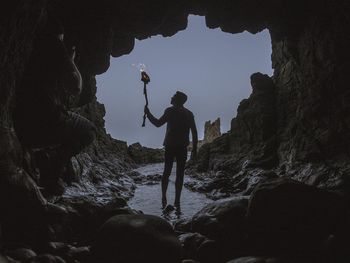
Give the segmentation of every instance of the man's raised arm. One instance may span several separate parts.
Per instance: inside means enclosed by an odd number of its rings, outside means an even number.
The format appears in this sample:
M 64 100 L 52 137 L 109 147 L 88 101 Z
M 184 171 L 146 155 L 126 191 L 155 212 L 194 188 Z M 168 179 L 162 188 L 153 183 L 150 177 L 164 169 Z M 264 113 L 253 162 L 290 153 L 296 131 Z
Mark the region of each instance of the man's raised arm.
M 164 114 L 158 119 L 152 115 L 150 111 L 146 105 L 144 110 L 145 112 L 147 117 L 152 124 L 157 127 L 161 127 L 163 125 L 167 122 L 168 116 L 167 110 L 165 110 Z

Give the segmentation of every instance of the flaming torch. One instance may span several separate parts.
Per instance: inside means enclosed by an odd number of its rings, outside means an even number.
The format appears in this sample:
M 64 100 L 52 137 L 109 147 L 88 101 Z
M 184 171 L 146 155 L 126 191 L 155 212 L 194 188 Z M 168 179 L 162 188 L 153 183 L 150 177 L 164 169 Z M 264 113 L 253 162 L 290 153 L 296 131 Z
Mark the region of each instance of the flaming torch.
M 148 107 L 148 102 L 147 89 L 147 85 L 150 81 L 150 77 L 148 75 L 143 68 L 142 70 L 141 68 L 141 80 L 144 84 L 143 89 L 143 91 L 145 98 L 146 103 L 145 106 Z M 146 113 L 144 113 L 143 118 L 142 127 L 145 127 L 146 115 Z
M 150 81 L 150 77 L 148 75 L 145 70 L 146 68 L 145 64 L 141 63 L 137 63 L 139 64 L 132 64 L 132 66 L 138 68 L 140 70 L 141 74 L 141 80 L 144 84 L 143 89 L 143 91 L 145 98 L 146 103 L 145 106 L 148 106 L 147 86 L 147 85 Z M 143 118 L 142 127 L 145 127 L 146 115 L 144 112 Z

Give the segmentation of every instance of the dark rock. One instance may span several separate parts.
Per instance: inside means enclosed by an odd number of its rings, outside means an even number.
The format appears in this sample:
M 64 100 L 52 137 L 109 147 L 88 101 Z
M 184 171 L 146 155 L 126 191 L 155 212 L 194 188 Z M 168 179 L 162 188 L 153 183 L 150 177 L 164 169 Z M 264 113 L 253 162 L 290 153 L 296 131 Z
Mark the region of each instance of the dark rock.
M 90 248 L 86 246 L 80 247 L 76 247 L 72 245 L 60 242 L 49 242 L 48 247 L 45 249 L 48 253 L 59 256 L 65 260 L 69 262 L 70 262 L 74 260 L 78 260 L 87 261 L 90 255 Z
M 210 239 L 198 233 L 186 233 L 178 236 L 179 239 L 181 243 L 183 250 L 183 258 L 190 259 L 198 259 L 198 249 L 203 242 Z
M 60 198 L 59 203 L 65 206 L 68 211 L 68 215 L 65 221 L 56 229 L 57 233 L 61 238 L 66 239 L 70 236 L 83 240 L 90 239 L 95 236 L 99 228 L 106 220 L 115 215 L 130 214 L 137 214 L 137 212 L 127 207 L 125 199 L 118 196 L 112 195 L 104 200 L 104 196 L 91 196 L 78 193 L 78 195 L 67 195 Z
M 7 252 L 7 255 L 12 258 L 19 261 L 26 261 L 37 256 L 35 252 L 33 250 L 26 248 L 21 248 Z
M 142 146 L 140 143 L 134 143 L 128 147 L 128 153 L 129 155 L 135 163 L 139 164 L 156 163 L 163 162 L 164 160 L 164 150 L 162 149 L 154 149 Z
M 197 253 L 197 257 L 199 262 L 204 263 L 221 262 L 222 260 L 222 253 L 221 255 L 222 248 L 218 243 L 218 242 L 211 240 L 205 240 L 199 247 Z
M 191 220 L 192 224 L 192 231 L 200 233 L 211 238 L 215 240 L 221 241 L 226 240 L 226 242 L 230 241 L 231 245 L 234 246 L 234 242 L 239 243 L 244 236 L 245 231 L 246 227 L 246 221 L 245 217 L 247 209 L 248 201 L 248 197 L 237 197 L 225 200 L 216 201 L 206 206 L 193 216 Z
M 67 262 L 60 257 L 49 254 L 42 254 L 44 255 L 40 255 L 30 260 L 29 263 L 64 263 Z
M 324 243 L 328 238 L 330 234 L 333 234 L 341 239 L 348 235 L 349 231 L 346 223 L 347 219 L 347 210 L 346 201 L 343 196 L 307 185 L 301 183 L 293 180 L 280 178 L 281 179 L 272 179 L 258 185 L 253 192 L 249 201 L 248 214 L 248 218 L 251 225 L 250 230 L 251 247 L 257 249 L 256 253 L 270 251 L 274 254 L 283 254 L 287 253 L 304 255 L 306 250 L 310 254 L 325 253 L 324 248 Z
M 232 260 L 231 260 L 226 263 L 276 263 L 281 262 L 276 259 L 272 259 L 259 257 L 241 257 L 243 258 L 239 258 Z
M 15 263 L 19 261 L 16 261 L 8 257 L 6 257 L 2 255 L 0 255 L 0 262 L 3 263 Z
M 175 235 L 171 225 L 163 219 L 155 216 L 147 215 L 121 215 L 110 218 L 101 228 L 94 242 L 92 249 L 95 262 L 137 262 L 163 262 L 176 263 L 181 262 L 181 246 L 179 241 Z
M 191 220 L 179 222 L 175 225 L 175 229 L 188 231 L 197 232 L 215 241 L 216 243 L 209 242 L 208 244 L 204 245 L 205 241 L 203 241 L 203 247 L 197 251 L 197 256 L 201 255 L 201 257 L 214 259 L 205 253 L 207 249 L 220 256 L 215 257 L 220 261 L 241 253 L 246 249 L 246 235 L 248 228 L 248 224 L 246 216 L 248 201 L 248 197 L 236 197 L 225 200 L 216 201 L 206 206 L 191 218 Z M 205 249 L 206 245 L 209 248 Z M 200 250 L 202 252 L 198 254 Z

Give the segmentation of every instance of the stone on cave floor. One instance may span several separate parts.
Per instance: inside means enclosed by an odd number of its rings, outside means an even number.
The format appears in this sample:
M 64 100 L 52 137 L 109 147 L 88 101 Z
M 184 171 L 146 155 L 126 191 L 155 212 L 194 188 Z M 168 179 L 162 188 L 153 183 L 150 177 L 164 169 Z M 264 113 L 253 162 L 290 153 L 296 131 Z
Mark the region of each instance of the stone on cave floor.
M 94 262 L 126 262 L 130 263 L 147 262 L 164 263 L 162 262 L 177 263 L 181 262 L 181 245 L 173 230 L 172 226 L 162 218 L 150 215 L 119 215 L 111 218 L 102 226 L 92 246 L 92 251 Z
M 265 253 L 269 251 L 272 253 L 301 254 L 333 253 L 330 242 L 337 242 L 342 243 L 349 239 L 350 233 L 347 221 L 349 219 L 346 199 L 342 195 L 300 183 L 296 181 L 284 178 L 278 178 L 269 180 L 258 185 L 250 197 L 247 215 L 250 226 L 249 228 L 250 244 L 252 250 L 256 249 L 256 253 Z M 338 251 L 343 254 L 345 247 L 339 245 Z M 330 241 L 330 236 L 335 236 L 335 240 Z
M 241 257 L 243 258 L 239 258 L 232 260 L 231 260 L 226 263 L 282 263 L 282 262 L 277 260 L 277 259 L 270 258 L 258 257 Z M 286 261 L 285 263 L 287 263 Z
M 349 218 L 346 200 L 343 195 L 314 187 L 287 178 L 279 178 L 275 179 L 269 179 L 257 185 L 250 197 L 237 197 L 216 201 L 206 206 L 189 220 L 179 220 L 175 225 L 175 229 L 181 233 L 180 239 L 184 245 L 186 253 L 195 259 L 193 249 L 206 237 L 219 243 L 220 253 L 225 260 L 235 256 L 268 254 L 274 256 L 285 255 L 312 256 L 316 255 L 337 260 L 341 256 L 347 254 L 347 244 L 349 240 L 350 230 L 346 223 Z M 185 234 L 192 231 L 194 234 Z
M 246 215 L 248 203 L 248 197 L 235 197 L 223 200 L 216 201 L 204 207 L 189 220 L 181 220 L 175 224 L 175 229 L 180 232 L 193 232 L 205 236 L 205 238 L 210 240 L 203 240 L 203 244 L 198 245 L 197 257 L 206 258 L 211 258 L 208 254 L 207 256 L 205 247 L 208 246 L 208 250 L 214 251 L 224 259 L 234 255 L 245 249 L 246 243 L 246 238 L 248 223 L 246 219 Z M 204 239 L 196 234 L 195 236 L 186 238 Z M 217 243 L 212 243 L 213 240 Z
M 66 263 L 66 261 L 60 257 L 55 255 L 47 254 L 43 254 L 41 255 L 37 255 L 39 256 L 35 257 L 28 262 L 30 263 Z
M 198 233 L 183 233 L 185 234 L 180 234 L 178 237 L 181 243 L 183 250 L 183 258 L 190 259 L 197 259 L 198 257 L 197 253 L 199 248 L 201 244 L 207 240 L 209 240 L 208 238 Z
M 19 249 L 12 250 L 7 252 L 7 255 L 13 259 L 15 260 L 22 261 L 27 261 L 31 259 L 32 258 L 36 257 L 37 255 L 33 250 L 26 248 L 17 248 Z M 1 263 L 1 259 L 0 261 Z

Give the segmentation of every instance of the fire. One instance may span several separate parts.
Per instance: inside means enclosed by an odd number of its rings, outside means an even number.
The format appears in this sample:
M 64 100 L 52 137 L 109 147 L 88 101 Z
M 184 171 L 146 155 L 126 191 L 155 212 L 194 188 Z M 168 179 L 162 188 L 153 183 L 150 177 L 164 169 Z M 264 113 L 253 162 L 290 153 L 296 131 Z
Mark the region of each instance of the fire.
M 134 63 L 133 62 L 132 66 L 137 68 L 141 71 L 139 72 L 144 72 L 146 69 L 146 65 L 143 63 L 136 63 L 138 64 Z

